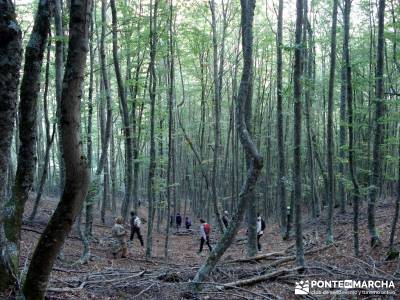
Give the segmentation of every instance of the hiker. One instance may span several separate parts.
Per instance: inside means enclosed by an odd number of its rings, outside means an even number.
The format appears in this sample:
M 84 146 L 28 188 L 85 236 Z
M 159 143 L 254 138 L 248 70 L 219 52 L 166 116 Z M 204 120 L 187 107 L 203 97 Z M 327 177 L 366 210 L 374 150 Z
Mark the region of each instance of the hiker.
M 191 225 L 191 221 L 189 217 L 186 217 L 185 220 L 185 226 L 187 230 L 189 230 L 192 224 Z
M 265 222 L 260 216 L 260 214 L 258 214 L 257 217 L 257 241 L 258 251 L 261 252 L 261 246 L 260 239 L 263 234 L 264 229 L 265 231 L 266 224 L 265 226 Z
M 113 227 L 112 228 L 113 237 L 117 239 L 118 243 L 113 250 L 113 254 L 114 258 L 117 258 L 117 253 L 122 252 L 121 258 L 126 258 L 128 253 L 127 242 L 127 233 L 125 229 L 123 224 L 123 220 L 122 216 L 115 218 L 115 223 Z
M 202 253 L 203 248 L 205 242 L 208 247 L 210 252 L 212 251 L 212 246 L 211 248 L 209 237 L 211 229 L 211 226 L 202 219 L 200 219 L 200 238 L 201 236 L 200 245 L 200 250 L 199 248 L 198 254 Z
M 131 226 L 131 230 L 130 241 L 134 241 L 133 240 L 135 233 L 136 233 L 142 247 L 144 246 L 143 239 L 140 228 L 141 226 L 141 221 L 139 217 L 133 211 L 129 214 L 131 214 L 131 220 L 130 222 Z
M 177 213 L 176 218 L 176 227 L 178 232 L 180 228 L 182 223 L 182 218 L 180 214 L 181 213 Z
M 222 218 L 223 223 L 224 223 L 226 229 L 228 226 L 230 221 L 229 219 L 229 215 L 228 210 L 227 212 L 225 209 L 224 214 Z

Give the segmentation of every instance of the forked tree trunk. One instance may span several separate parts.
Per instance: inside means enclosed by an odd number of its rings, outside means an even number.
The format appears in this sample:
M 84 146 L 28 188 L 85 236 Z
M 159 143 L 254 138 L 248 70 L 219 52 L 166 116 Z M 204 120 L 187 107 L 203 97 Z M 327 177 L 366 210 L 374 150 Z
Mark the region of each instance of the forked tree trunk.
M 55 260 L 80 210 L 86 196 L 90 179 L 87 163 L 83 153 L 80 132 L 80 113 L 82 89 L 88 46 L 88 36 L 91 13 L 91 0 L 72 0 L 70 8 L 69 41 L 69 45 L 63 85 L 61 104 L 61 142 L 64 149 L 70 149 L 62 154 L 65 162 L 66 176 L 65 187 L 60 201 L 54 213 L 40 238 L 31 260 L 23 289 L 26 299 L 44 299 L 49 277 Z
M 45 49 L 47 45 L 47 39 L 50 26 L 50 1 L 46 0 L 39 2 L 31 35 L 25 51 L 25 62 L 23 76 L 20 89 L 20 101 L 18 110 L 19 114 L 19 139 L 20 143 L 18 151 L 18 162 L 15 180 L 12 191 L 13 195 L 6 204 L 5 209 L 8 213 L 5 218 L 5 233 L 9 242 L 13 243 L 13 250 L 10 254 L 15 272 L 17 273 L 19 266 L 20 233 L 21 229 L 24 207 L 27 200 L 32 186 L 35 173 L 35 168 L 37 108 L 37 101 L 40 89 L 41 68 Z
M 1 105 L 0 112 L 0 132 L 1 136 L 0 149 L 0 245 L 0 292 L 3 292 L 8 286 L 14 282 L 15 278 L 13 275 L 14 271 L 11 267 L 10 256 L 8 252 L 8 245 L 4 230 L 3 207 L 6 201 L 6 194 L 8 185 L 7 174 L 10 167 L 10 154 L 15 119 L 16 115 L 19 75 L 21 64 L 22 48 L 21 31 L 16 19 L 15 8 L 11 0 L 0 0 L 0 34 L 2 38 L 0 45 L 0 101 Z
M 193 281 L 193 286 L 194 290 L 200 290 L 204 280 L 212 271 L 221 257 L 232 243 L 241 224 L 245 213 L 249 205 L 254 199 L 253 195 L 255 187 L 263 165 L 263 161 L 248 132 L 245 121 L 244 108 L 246 101 L 252 97 L 252 81 L 253 57 L 252 53 L 253 45 L 253 34 L 252 30 L 255 4 L 255 0 L 241 0 L 241 20 L 242 36 L 243 58 L 243 71 L 238 95 L 236 103 L 236 124 L 238 136 L 243 147 L 251 162 L 240 194 L 236 212 L 230 225 L 222 236 L 220 240 L 213 250 L 208 258 L 199 269 Z

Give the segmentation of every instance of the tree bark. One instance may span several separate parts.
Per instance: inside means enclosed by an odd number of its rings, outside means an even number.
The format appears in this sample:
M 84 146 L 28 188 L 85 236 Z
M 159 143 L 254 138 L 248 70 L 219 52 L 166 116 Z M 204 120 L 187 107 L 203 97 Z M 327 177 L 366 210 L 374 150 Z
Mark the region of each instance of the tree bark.
M 82 89 L 88 44 L 89 27 L 91 15 L 91 0 L 72 0 L 70 8 L 69 41 L 69 45 L 64 78 L 61 103 L 61 142 L 64 149 L 70 149 L 62 154 L 65 162 L 66 176 L 65 187 L 60 201 L 46 228 L 40 238 L 31 260 L 23 289 L 26 299 L 44 299 L 49 277 L 55 260 L 70 230 L 86 196 L 90 179 L 86 160 L 83 154 L 80 133 L 80 112 Z
M 287 216 L 286 193 L 285 180 L 286 182 L 285 171 L 285 157 L 283 135 L 283 109 L 282 104 L 283 100 L 282 93 L 282 43 L 283 21 L 283 0 L 279 0 L 278 11 L 277 40 L 276 39 L 277 62 L 276 84 L 277 90 L 277 136 L 278 158 L 278 169 L 277 192 L 277 199 L 280 209 L 280 232 L 283 240 L 285 240 L 289 237 L 289 233 L 287 229 Z
M 301 143 L 302 125 L 301 121 L 302 107 L 301 100 L 302 86 L 301 82 L 302 66 L 302 48 L 301 43 L 302 39 L 303 11 L 303 0 L 296 0 L 296 16 L 295 44 L 296 46 L 294 56 L 294 72 L 293 76 L 294 92 L 294 126 L 293 130 L 294 136 L 294 142 L 293 157 L 294 161 L 293 174 L 294 198 L 294 209 L 296 232 L 296 258 L 298 266 L 304 266 L 304 249 L 303 245 L 302 222 L 301 208 L 302 196 L 302 188 L 301 177 L 302 173 L 301 166 Z
M 41 198 L 48 173 L 48 166 L 50 157 L 50 153 L 51 147 L 53 143 L 55 134 L 55 123 L 52 133 L 51 132 L 49 116 L 48 109 L 48 105 L 47 96 L 48 94 L 49 76 L 50 56 L 51 42 L 49 38 L 47 49 L 46 67 L 45 76 L 45 83 L 43 99 L 43 111 L 45 120 L 46 142 L 45 156 L 44 156 L 41 175 L 40 178 L 39 185 L 37 189 L 37 193 L 34 204 L 31 214 L 29 218 L 30 222 L 34 222 L 33 221 L 36 215 L 37 211 Z
M 5 233 L 8 240 L 13 246 L 13 251 L 10 250 L 14 271 L 18 272 L 19 265 L 20 233 L 24 208 L 25 204 L 28 199 L 33 182 L 35 171 L 35 165 L 37 113 L 37 101 L 40 89 L 40 74 L 50 26 L 50 1 L 46 0 L 39 2 L 31 35 L 25 50 L 25 58 L 24 71 L 20 89 L 20 101 L 18 111 L 19 123 L 19 137 L 18 162 L 15 180 L 12 191 L 13 194 L 5 206 Z
M 56 91 L 57 113 L 57 122 L 58 136 L 61 137 L 61 124 L 60 120 L 61 110 L 61 100 L 62 86 L 63 76 L 64 54 L 64 37 L 62 17 L 62 0 L 55 0 L 54 16 L 55 26 L 56 39 L 55 44 L 56 44 L 55 55 L 55 81 Z M 63 158 L 63 152 L 62 143 L 58 143 L 58 147 L 59 149 L 58 153 L 59 169 L 59 191 L 60 195 L 62 194 L 65 182 L 65 167 Z
M 164 252 L 164 257 L 168 259 L 169 237 L 170 226 L 171 202 L 171 189 L 175 189 L 171 185 L 173 184 L 172 179 L 172 173 L 173 163 L 175 152 L 174 134 L 175 130 L 173 113 L 174 107 L 175 85 L 174 86 L 175 81 L 174 48 L 174 40 L 173 36 L 174 32 L 173 23 L 174 25 L 173 0 L 170 0 L 169 7 L 169 35 L 168 39 L 169 53 L 169 61 L 168 65 L 169 69 L 169 78 L 168 101 L 168 152 L 167 175 L 167 213 L 166 232 Z
M 349 168 L 351 179 L 353 186 L 352 204 L 353 206 L 353 247 L 355 256 L 359 256 L 359 232 L 358 226 L 359 212 L 360 190 L 357 178 L 356 162 L 354 156 L 354 143 L 353 98 L 352 77 L 352 73 L 350 60 L 349 45 L 350 17 L 351 5 L 351 0 L 345 0 L 343 14 L 344 25 L 343 50 L 345 74 L 344 73 L 345 81 L 345 96 L 347 100 L 348 126 L 348 130 L 349 144 L 348 148 Z
M 218 202 L 217 179 L 219 168 L 219 158 L 221 139 L 220 119 L 221 105 L 221 97 L 219 73 L 218 62 L 218 47 L 216 27 L 217 27 L 216 21 L 215 2 L 214 0 L 210 0 L 210 7 L 212 19 L 211 26 L 212 24 L 212 34 L 213 56 L 213 68 L 214 90 L 214 140 L 213 159 L 212 178 L 211 183 L 212 199 L 214 211 L 218 227 L 221 233 L 225 232 L 224 231 L 224 227 L 219 209 Z
M 125 167 L 125 196 L 121 208 L 121 214 L 126 220 L 128 216 L 128 211 L 131 204 L 132 192 L 132 141 L 129 118 L 129 114 L 126 96 L 123 82 L 119 63 L 118 50 L 118 43 L 117 20 L 117 13 L 115 4 L 115 0 L 110 0 L 112 16 L 113 55 L 114 66 L 117 82 L 118 91 L 122 112 L 122 119 L 124 128 L 125 144 L 125 160 L 126 158 Z
M 382 168 L 382 161 L 381 146 L 383 142 L 384 135 L 383 130 L 382 118 L 384 115 L 384 96 L 383 92 L 384 52 L 384 24 L 385 0 L 379 0 L 378 15 L 378 27 L 377 50 L 376 54 L 377 58 L 375 76 L 376 85 L 375 90 L 375 117 L 373 121 L 374 131 L 373 153 L 372 170 L 371 170 L 368 207 L 368 228 L 371 241 L 371 248 L 380 245 L 380 239 L 376 228 L 375 219 L 375 205 L 376 199 L 379 194 L 379 190 Z
M 241 0 L 241 20 L 242 36 L 243 60 L 243 71 L 238 95 L 236 105 L 236 125 L 239 139 L 245 151 L 251 159 L 251 163 L 240 194 L 236 213 L 233 217 L 231 224 L 226 231 L 208 258 L 199 269 L 193 281 L 193 289 L 200 290 L 204 280 L 212 271 L 220 258 L 232 243 L 243 220 L 244 214 L 249 205 L 254 199 L 252 195 L 263 165 L 263 161 L 250 136 L 246 127 L 244 112 L 244 106 L 248 98 L 252 98 L 252 82 L 253 56 L 252 52 L 253 48 L 253 34 L 252 30 L 255 4 L 255 0 Z
M 333 108 L 334 104 L 333 100 L 334 94 L 335 69 L 336 65 L 336 36 L 337 22 L 338 0 L 333 0 L 332 17 L 331 35 L 330 54 L 330 69 L 328 91 L 328 105 L 327 128 L 327 156 L 328 190 L 328 197 L 327 201 L 328 206 L 327 215 L 327 222 L 326 243 L 329 244 L 333 243 L 333 225 L 334 203 L 335 202 L 334 195 L 334 182 L 335 178 L 333 162 L 334 153 L 333 132 Z
M 22 49 L 22 38 L 21 31 L 16 19 L 15 8 L 11 0 L 0 0 L 0 35 L 1 39 L 0 48 L 0 130 L 1 137 L 0 142 L 0 240 L 0 292 L 4 291 L 7 287 L 15 281 L 14 272 L 12 265 L 4 229 L 4 224 L 3 207 L 6 201 L 7 188 L 8 184 L 7 179 L 7 173 L 10 173 L 11 149 L 12 139 L 16 115 L 19 79 L 19 74 L 21 65 Z
M 152 11 L 150 15 L 150 44 L 149 85 L 150 107 L 150 158 L 148 176 L 147 192 L 148 200 L 148 215 L 147 234 L 146 257 L 149 258 L 152 256 L 152 239 L 153 223 L 155 208 L 154 210 L 155 194 L 155 182 L 156 160 L 155 137 L 155 106 L 157 82 L 155 67 L 156 62 L 157 40 L 157 24 L 158 4 L 158 0 L 155 0 L 154 5 L 150 0 L 150 8 Z

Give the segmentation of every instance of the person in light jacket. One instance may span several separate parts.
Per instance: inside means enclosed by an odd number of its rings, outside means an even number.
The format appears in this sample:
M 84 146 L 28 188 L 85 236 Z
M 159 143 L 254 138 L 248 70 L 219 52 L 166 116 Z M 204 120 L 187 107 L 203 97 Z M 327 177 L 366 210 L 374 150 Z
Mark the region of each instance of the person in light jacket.
M 257 220 L 257 227 L 256 225 L 257 231 L 257 241 L 258 251 L 262 252 L 261 251 L 261 246 L 260 239 L 263 234 L 263 232 L 265 228 L 265 222 L 258 213 Z
M 115 223 L 112 229 L 112 233 L 114 238 L 116 238 L 118 242 L 115 246 L 113 250 L 113 255 L 115 259 L 120 251 L 121 253 L 122 251 L 121 258 L 126 258 L 128 253 L 127 242 L 127 233 L 123 225 L 123 219 L 121 216 L 116 218 Z

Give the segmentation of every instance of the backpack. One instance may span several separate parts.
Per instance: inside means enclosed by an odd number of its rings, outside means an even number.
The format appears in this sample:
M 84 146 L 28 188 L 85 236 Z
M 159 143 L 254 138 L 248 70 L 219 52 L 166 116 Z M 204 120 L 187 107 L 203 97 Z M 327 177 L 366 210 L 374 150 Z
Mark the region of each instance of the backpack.
M 204 231 L 206 235 L 210 235 L 209 234 L 211 230 L 211 226 L 207 223 L 205 223 L 204 226 Z
M 266 225 L 264 219 L 261 219 L 261 231 L 264 231 L 266 227 Z

